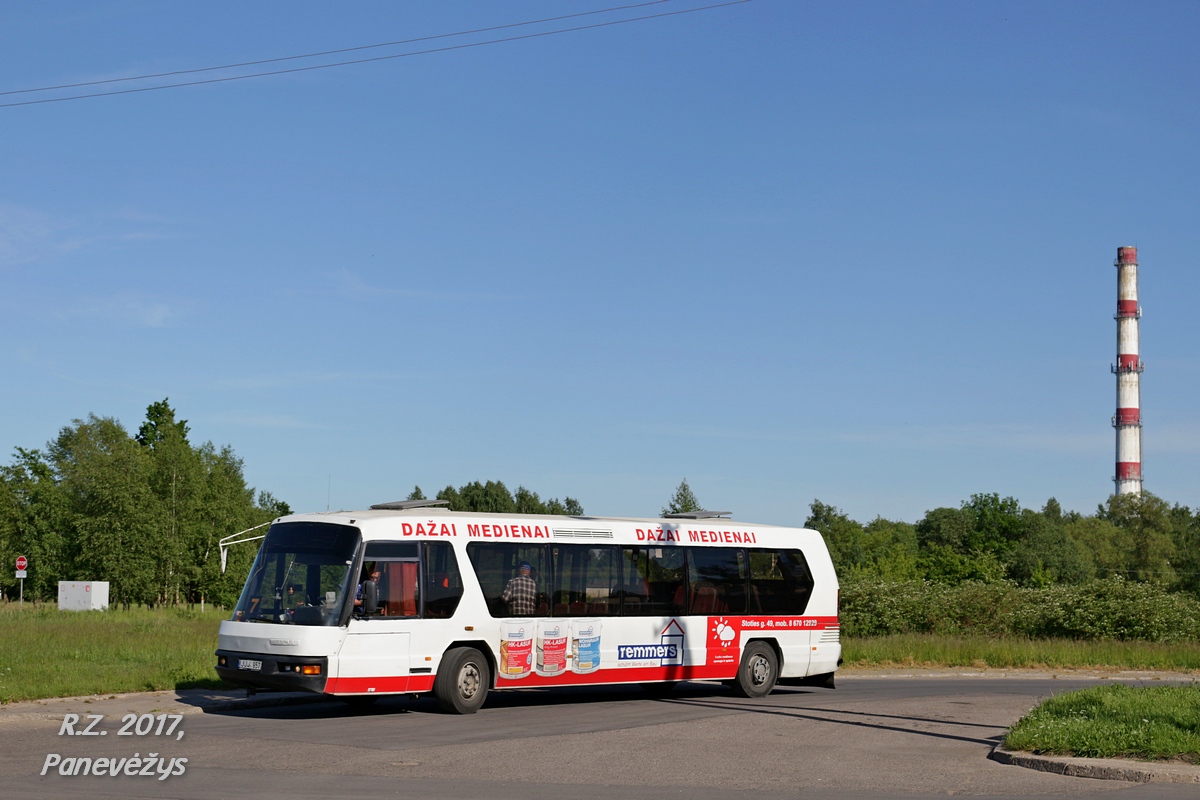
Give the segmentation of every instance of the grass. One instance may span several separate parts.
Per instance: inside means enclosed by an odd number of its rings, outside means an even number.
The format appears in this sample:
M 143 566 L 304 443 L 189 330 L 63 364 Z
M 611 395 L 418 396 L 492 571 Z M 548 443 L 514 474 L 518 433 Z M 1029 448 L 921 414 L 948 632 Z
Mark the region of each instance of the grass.
M 85 612 L 61 612 L 54 605 L 10 604 L 0 607 L 0 703 L 43 698 L 198 687 L 208 688 L 222 686 L 214 670 L 218 625 L 228 612 L 176 609 Z
M 1121 685 L 1108 685 L 1065 694 L 1047 700 L 1018 722 L 1006 736 L 1005 747 L 1042 754 L 1069 755 L 1098 758 L 1122 757 L 1149 760 L 1174 760 L 1200 764 L 1200 686 L 1135 688 Z
M 1037 639 L 1017 636 L 897 634 L 888 636 L 842 639 L 845 667 L 940 667 L 1072 669 L 1078 668 L 1178 671 L 1200 670 L 1200 643 L 1157 643 L 1109 640 Z

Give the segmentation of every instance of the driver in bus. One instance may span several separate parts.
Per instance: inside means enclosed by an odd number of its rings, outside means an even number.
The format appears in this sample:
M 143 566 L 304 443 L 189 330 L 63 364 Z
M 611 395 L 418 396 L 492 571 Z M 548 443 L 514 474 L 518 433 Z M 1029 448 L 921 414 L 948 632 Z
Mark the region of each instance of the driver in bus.
M 531 577 L 532 567 L 529 562 L 523 561 L 518 565 L 518 574 L 509 580 L 500 598 L 508 603 L 510 614 L 514 616 L 532 616 L 536 614 L 537 604 L 537 589 L 535 580 Z
M 374 581 L 378 587 L 381 573 L 377 565 L 372 565 L 369 569 L 369 580 Z M 354 604 L 357 608 L 362 606 L 362 591 L 363 585 L 361 581 L 357 587 Z

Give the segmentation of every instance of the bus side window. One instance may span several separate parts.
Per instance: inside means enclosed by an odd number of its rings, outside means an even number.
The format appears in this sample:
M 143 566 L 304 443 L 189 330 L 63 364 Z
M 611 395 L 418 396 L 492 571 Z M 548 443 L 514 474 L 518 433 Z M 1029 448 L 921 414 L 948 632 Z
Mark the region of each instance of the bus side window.
M 573 617 L 607 616 L 620 614 L 621 598 L 618 588 L 621 583 L 618 566 L 620 548 L 610 545 L 571 545 L 553 546 L 555 574 L 552 596 L 554 616 Z
M 645 614 L 649 598 L 648 560 L 646 547 L 622 547 L 621 552 L 621 559 L 619 580 L 614 593 L 621 603 L 621 616 L 641 616 Z
M 434 619 L 447 619 L 453 616 L 460 602 L 463 592 L 462 578 L 453 548 L 448 542 L 433 542 L 425 544 L 424 553 L 424 617 Z
M 745 614 L 747 606 L 747 579 L 748 573 L 744 549 L 736 548 L 693 547 L 688 549 L 688 576 L 691 598 L 690 613 L 696 615 Z
M 620 597 L 613 590 L 619 583 L 620 548 L 614 545 L 586 546 L 587 554 L 584 589 L 585 612 L 587 616 L 612 616 L 620 614 Z
M 586 595 L 589 548 L 584 545 L 554 545 L 552 549 L 554 565 L 554 582 L 551 594 L 551 614 L 557 617 L 584 616 L 588 613 Z
M 686 578 L 686 553 L 677 547 L 659 548 L 650 547 L 647 552 L 648 556 L 647 569 L 649 589 L 649 599 L 643 610 L 645 614 L 669 616 L 686 614 L 687 591 Z
M 490 615 L 499 618 L 514 616 L 509 603 L 502 598 L 509 581 L 517 575 L 519 565 L 524 561 L 531 566 L 530 576 L 536 584 L 536 605 L 532 616 L 548 615 L 550 609 L 547 601 L 551 591 L 550 547 L 546 546 L 509 543 L 488 543 L 474 542 L 467 546 L 468 557 L 479 581 Z

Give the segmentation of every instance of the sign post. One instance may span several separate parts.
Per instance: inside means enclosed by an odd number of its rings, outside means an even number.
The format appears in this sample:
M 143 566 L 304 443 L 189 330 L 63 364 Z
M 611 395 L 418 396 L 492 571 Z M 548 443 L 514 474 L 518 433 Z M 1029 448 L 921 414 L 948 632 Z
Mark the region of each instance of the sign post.
M 26 574 L 26 569 L 28 565 L 28 559 L 22 555 L 16 558 L 16 576 L 20 581 L 20 596 L 19 603 L 23 608 L 23 585 Z

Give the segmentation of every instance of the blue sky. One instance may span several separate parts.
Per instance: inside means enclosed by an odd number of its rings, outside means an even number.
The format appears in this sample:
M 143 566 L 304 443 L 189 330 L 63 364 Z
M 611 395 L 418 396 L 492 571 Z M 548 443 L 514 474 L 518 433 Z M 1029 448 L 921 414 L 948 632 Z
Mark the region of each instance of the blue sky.
M 95 412 L 136 427 L 148 404 L 168 396 L 198 440 L 233 445 L 251 482 L 303 510 L 356 507 L 480 479 L 578 498 L 590 514 L 654 515 L 685 476 L 704 504 L 759 522 L 801 524 L 814 497 L 861 518 L 918 519 L 925 510 L 993 490 L 1039 508 L 1053 494 L 1067 507 L 1089 512 L 1112 491 L 1116 247 L 1137 245 L 1141 260 L 1145 487 L 1172 501 L 1200 506 L 1200 327 L 1197 322 L 1200 185 L 1200 5 L 1193 3 L 753 3 L 529 40 L 267 78 L 0 110 L 0 356 L 0 449 L 40 446 L 71 420 Z M 126 77 L 394 41 L 608 7 L 607 2 L 412 3 L 6 3 L 0 10 L 0 91 Z M 592 17 L 601 21 L 701 6 L 695 0 Z M 0 103 L 60 95 L 1 95 Z

